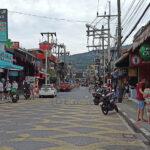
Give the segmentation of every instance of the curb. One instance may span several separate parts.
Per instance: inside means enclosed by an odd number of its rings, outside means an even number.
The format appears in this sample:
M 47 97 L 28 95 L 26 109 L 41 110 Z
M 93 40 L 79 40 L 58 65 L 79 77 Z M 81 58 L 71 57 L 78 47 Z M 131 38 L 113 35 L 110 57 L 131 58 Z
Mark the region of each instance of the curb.
M 125 120 L 132 129 L 137 133 L 141 133 L 146 139 L 146 141 L 143 141 L 144 143 L 150 145 L 150 132 L 148 131 L 144 128 L 138 128 L 135 124 L 136 121 L 131 118 L 128 118 L 127 113 L 123 112 L 122 112 L 120 108 L 117 109 L 119 109 L 119 113 Z

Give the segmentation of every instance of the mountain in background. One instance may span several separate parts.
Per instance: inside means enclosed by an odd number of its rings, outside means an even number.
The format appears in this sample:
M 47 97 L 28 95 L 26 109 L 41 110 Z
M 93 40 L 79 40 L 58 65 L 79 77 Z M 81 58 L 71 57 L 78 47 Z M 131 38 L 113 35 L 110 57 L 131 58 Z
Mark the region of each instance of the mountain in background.
M 87 66 L 93 63 L 94 63 L 95 53 L 94 51 L 90 51 L 90 52 L 81 53 L 79 54 L 75 54 L 70 56 L 66 56 L 66 61 L 67 63 L 71 63 L 71 64 L 73 67 L 74 68 L 78 71 L 85 71 L 87 68 Z
M 81 72 L 86 70 L 88 65 L 92 64 L 94 63 L 94 59 L 97 57 L 95 56 L 99 54 L 95 52 L 97 51 L 91 51 L 89 52 L 81 53 L 72 55 L 70 56 L 66 56 L 66 61 L 67 63 L 71 63 L 74 68 L 78 71 L 82 71 Z M 131 45 L 126 45 L 122 47 L 122 50 L 129 50 L 127 49 L 131 48 Z M 63 58 L 64 56 L 61 57 L 63 61 Z M 115 48 L 111 48 L 112 50 Z

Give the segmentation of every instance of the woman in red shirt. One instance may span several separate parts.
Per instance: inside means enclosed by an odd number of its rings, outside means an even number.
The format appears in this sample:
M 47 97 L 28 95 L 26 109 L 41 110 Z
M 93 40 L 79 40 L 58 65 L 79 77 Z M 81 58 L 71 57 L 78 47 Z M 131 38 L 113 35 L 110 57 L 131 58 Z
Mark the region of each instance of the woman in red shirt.
M 143 118 L 144 116 L 144 112 L 145 104 L 144 99 L 145 101 L 143 94 L 144 96 L 145 83 L 145 79 L 142 79 L 141 82 L 138 83 L 136 88 L 137 94 L 138 106 L 137 117 L 137 121 L 145 121 L 143 122 L 147 121 Z

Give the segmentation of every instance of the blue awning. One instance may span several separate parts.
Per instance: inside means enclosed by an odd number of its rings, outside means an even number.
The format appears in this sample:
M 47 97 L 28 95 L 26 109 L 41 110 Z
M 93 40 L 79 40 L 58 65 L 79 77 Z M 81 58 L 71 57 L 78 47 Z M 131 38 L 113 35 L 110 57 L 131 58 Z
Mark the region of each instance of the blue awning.
M 13 64 L 10 62 L 0 60 L 0 68 L 11 70 L 16 70 L 20 71 L 24 69 L 22 68 L 24 67 Z

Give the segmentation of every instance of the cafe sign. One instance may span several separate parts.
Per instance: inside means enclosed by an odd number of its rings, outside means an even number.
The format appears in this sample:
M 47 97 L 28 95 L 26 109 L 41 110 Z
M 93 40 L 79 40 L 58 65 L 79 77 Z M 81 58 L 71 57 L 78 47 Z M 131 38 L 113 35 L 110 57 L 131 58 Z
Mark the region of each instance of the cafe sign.
M 150 45 L 149 44 L 145 44 L 141 46 L 140 51 L 141 58 L 145 61 L 150 61 Z
M 7 20 L 8 22 L 7 17 L 7 9 L 0 9 L 0 42 L 6 42 L 8 38 L 8 27 Z

